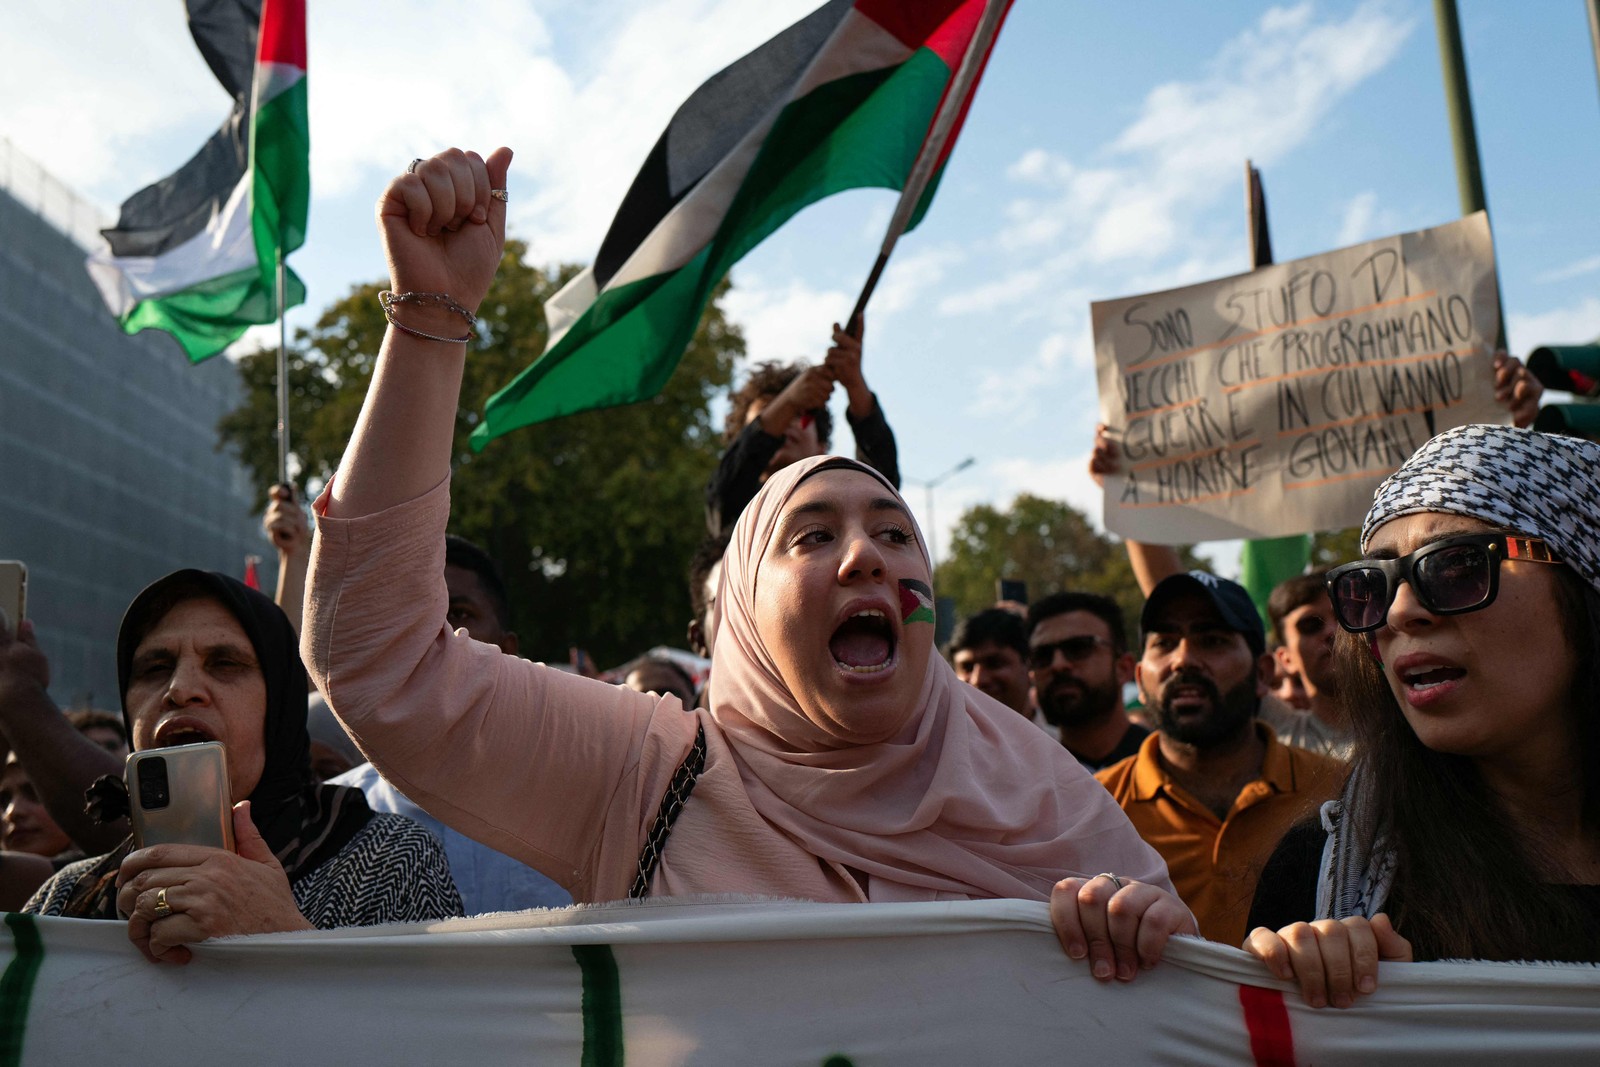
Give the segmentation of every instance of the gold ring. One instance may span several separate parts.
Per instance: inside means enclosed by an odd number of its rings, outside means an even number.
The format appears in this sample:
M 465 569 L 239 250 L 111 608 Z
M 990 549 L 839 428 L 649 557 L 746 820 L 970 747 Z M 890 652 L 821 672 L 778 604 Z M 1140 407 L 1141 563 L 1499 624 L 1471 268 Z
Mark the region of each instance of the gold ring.
M 491 197 L 501 202 L 508 202 L 508 190 L 503 188 L 493 189 L 488 190 Z
M 164 918 L 169 916 L 173 913 L 173 909 L 167 901 L 166 897 L 167 893 L 167 887 L 160 887 L 157 892 L 155 904 L 153 910 L 157 918 Z

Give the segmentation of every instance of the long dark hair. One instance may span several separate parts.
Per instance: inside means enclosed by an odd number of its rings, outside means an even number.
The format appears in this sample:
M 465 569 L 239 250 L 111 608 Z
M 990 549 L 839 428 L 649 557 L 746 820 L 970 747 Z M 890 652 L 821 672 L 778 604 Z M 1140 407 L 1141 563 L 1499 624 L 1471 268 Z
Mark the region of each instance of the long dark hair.
M 1337 648 L 1343 693 L 1356 737 L 1355 759 L 1366 765 L 1364 810 L 1385 813 L 1398 863 L 1387 909 L 1419 960 L 1452 959 L 1600 961 L 1600 933 L 1591 908 L 1572 887 L 1551 883 L 1549 872 L 1555 867 L 1543 828 L 1517 824 L 1484 780 L 1472 758 L 1428 750 L 1409 726 L 1364 635 L 1341 634 Z M 1600 662 L 1600 595 L 1567 567 L 1558 572 L 1556 605 L 1562 629 L 1579 665 L 1568 700 L 1578 746 L 1584 823 L 1600 827 L 1600 682 L 1594 670 Z

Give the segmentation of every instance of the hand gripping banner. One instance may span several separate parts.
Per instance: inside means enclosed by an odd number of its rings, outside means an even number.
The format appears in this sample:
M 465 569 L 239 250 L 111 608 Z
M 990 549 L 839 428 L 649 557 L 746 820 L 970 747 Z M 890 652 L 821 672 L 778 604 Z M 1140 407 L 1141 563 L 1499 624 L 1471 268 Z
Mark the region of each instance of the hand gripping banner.
M 258 936 L 201 944 L 189 966 L 150 965 L 133 949 L 121 923 L 7 916 L 0 951 L 0 1064 L 129 1063 L 375 1064 L 524 1063 L 589 1065 L 776 1064 L 816 1067 L 951 1064 L 1110 1064 L 1279 1065 L 1600 1063 L 1600 970 L 1590 966 L 1469 963 L 1384 965 L 1378 992 L 1349 1011 L 1313 1010 L 1242 951 L 1189 938 L 1173 943 L 1163 963 L 1128 985 L 1102 985 L 1061 951 L 1041 903 L 1013 901 L 859 905 L 679 902 L 489 916 L 434 924 Z

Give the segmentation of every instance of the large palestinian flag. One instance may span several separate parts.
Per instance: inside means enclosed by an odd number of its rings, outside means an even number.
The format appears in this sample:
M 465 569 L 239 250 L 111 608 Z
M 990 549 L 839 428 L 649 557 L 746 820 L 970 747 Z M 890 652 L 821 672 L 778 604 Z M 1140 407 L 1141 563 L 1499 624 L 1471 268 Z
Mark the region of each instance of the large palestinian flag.
M 187 0 L 191 33 L 212 71 L 236 102 L 226 122 L 188 163 L 169 176 L 136 193 L 122 205 L 117 227 L 103 231 L 108 246 L 88 258 L 88 270 L 127 333 L 155 327 L 173 334 L 193 362 L 221 352 L 251 325 L 272 322 L 278 315 L 275 286 L 277 258 L 303 245 L 309 200 L 305 0 Z M 304 287 L 293 274 L 288 275 L 287 307 L 304 301 Z
M 570 413 L 642 400 L 658 393 L 677 365 L 715 285 L 740 258 L 801 209 L 835 192 L 861 187 L 903 188 L 984 12 L 986 0 L 833 0 L 704 83 L 680 108 L 650 153 L 627 194 L 590 269 L 577 277 L 544 305 L 550 334 L 544 355 L 492 398 L 472 441 L 474 449 L 511 430 Z M 971 88 L 938 163 L 942 168 L 970 98 Z M 916 215 L 925 210 L 937 180 L 930 183 Z M 1003 9 L 1011 0 L 988 0 Z

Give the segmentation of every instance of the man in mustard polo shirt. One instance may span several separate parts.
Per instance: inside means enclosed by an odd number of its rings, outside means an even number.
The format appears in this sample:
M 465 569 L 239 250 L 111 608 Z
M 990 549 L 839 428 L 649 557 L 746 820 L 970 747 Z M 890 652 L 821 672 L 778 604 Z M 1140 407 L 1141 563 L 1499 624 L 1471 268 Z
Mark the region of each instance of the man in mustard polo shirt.
M 1198 570 L 1165 578 L 1151 592 L 1140 616 L 1142 653 L 1134 678 L 1158 730 L 1131 756 L 1097 774 L 1145 840 L 1165 858 L 1175 887 L 1194 913 L 1204 937 L 1238 947 L 1245 938 L 1248 912 L 1261 868 L 1285 831 L 1298 822 L 1314 817 L 1320 804 L 1337 795 L 1344 771 L 1341 762 L 1281 743 L 1255 716 L 1273 673 L 1261 621 L 1246 591 L 1235 583 Z

